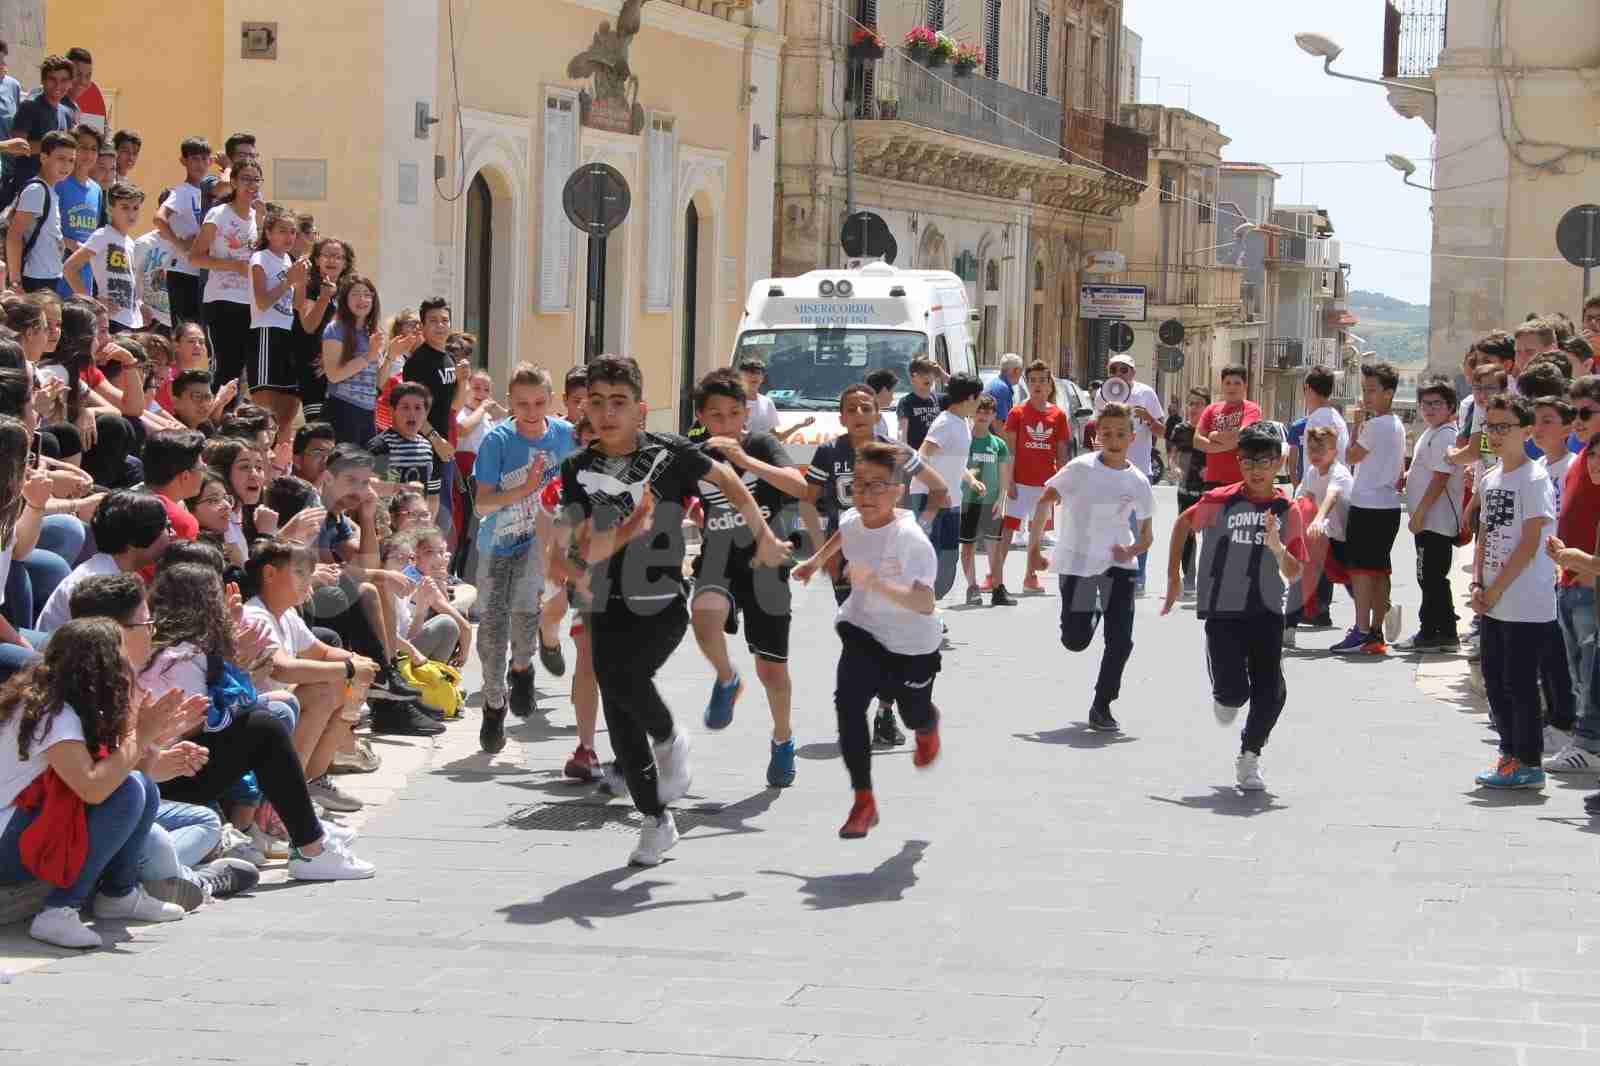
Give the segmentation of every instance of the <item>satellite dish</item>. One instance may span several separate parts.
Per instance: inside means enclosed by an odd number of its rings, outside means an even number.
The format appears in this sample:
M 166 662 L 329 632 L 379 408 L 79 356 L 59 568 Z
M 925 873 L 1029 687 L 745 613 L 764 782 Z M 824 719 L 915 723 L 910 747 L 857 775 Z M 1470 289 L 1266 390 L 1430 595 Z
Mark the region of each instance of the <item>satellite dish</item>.
M 881 258 L 892 263 L 897 251 L 897 244 L 886 222 L 877 214 L 867 211 L 859 211 L 846 218 L 841 228 L 840 243 L 847 257 L 855 259 L 864 258 Z

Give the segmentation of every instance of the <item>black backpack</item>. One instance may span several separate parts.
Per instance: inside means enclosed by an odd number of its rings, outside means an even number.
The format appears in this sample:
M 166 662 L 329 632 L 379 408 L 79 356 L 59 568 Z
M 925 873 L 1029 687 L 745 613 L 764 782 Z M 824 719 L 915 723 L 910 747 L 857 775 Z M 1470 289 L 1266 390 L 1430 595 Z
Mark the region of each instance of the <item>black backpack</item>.
M 40 178 L 34 176 L 17 191 L 17 195 L 0 213 L 0 247 L 4 247 L 21 194 L 32 184 L 39 184 L 44 190 L 44 209 L 36 219 L 32 234 L 25 239 L 20 263 L 16 264 L 17 276 L 22 276 L 28 258 L 36 244 L 51 213 L 53 200 L 48 185 Z

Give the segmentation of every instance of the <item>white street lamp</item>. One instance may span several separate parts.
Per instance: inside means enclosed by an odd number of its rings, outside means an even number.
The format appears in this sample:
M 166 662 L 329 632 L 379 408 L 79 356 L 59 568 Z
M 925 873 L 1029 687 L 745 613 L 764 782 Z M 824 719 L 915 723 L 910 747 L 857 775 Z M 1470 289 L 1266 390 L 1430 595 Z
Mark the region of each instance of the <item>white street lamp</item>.
M 1307 54 L 1324 59 L 1324 71 L 1331 77 L 1384 87 L 1393 90 L 1404 90 L 1436 96 L 1434 88 L 1398 81 L 1367 78 L 1345 74 L 1332 69 L 1330 64 L 1342 54 L 1342 46 L 1326 35 L 1308 32 L 1295 34 L 1296 44 Z
M 1412 187 L 1431 192 L 1435 191 L 1434 188 L 1412 180 L 1412 176 L 1417 169 L 1414 163 L 1407 157 L 1396 153 L 1388 153 L 1385 157 L 1386 162 L 1394 169 L 1402 174 L 1403 183 Z

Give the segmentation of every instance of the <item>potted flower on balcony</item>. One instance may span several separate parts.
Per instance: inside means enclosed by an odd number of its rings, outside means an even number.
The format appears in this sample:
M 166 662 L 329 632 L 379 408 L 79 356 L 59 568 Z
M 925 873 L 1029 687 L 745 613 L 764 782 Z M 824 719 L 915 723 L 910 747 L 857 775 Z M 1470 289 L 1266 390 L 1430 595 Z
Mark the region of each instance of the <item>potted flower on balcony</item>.
M 934 43 L 926 58 L 926 64 L 930 67 L 937 67 L 945 64 L 950 60 L 957 50 L 957 42 L 953 37 L 943 31 L 936 31 Z
M 969 76 L 984 62 L 984 53 L 981 47 L 962 42 L 955 49 L 951 60 L 954 74 L 959 77 Z
M 903 38 L 903 48 L 911 58 L 920 62 L 926 60 L 937 42 L 937 35 L 932 29 L 926 26 L 918 26 L 908 31 Z
M 848 51 L 850 58 L 858 60 L 880 60 L 885 54 L 885 43 L 874 27 L 861 26 L 855 29 L 852 34 Z

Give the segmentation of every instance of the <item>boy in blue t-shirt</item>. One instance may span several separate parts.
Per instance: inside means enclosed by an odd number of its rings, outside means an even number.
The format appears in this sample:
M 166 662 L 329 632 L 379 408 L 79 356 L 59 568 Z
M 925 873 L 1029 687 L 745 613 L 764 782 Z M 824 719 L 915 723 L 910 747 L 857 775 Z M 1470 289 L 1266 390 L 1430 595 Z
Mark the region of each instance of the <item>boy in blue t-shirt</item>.
M 87 125 L 80 125 L 72 131 L 78 145 L 73 173 L 58 182 L 55 187 L 61 212 L 61 226 L 66 256 L 75 251 L 77 247 L 88 239 L 101 224 L 103 190 L 90 176 L 95 167 L 102 140 L 99 130 Z M 79 268 L 85 292 L 94 292 L 92 268 L 86 264 Z M 74 294 L 63 278 L 59 290 L 64 299 Z
M 511 419 L 491 429 L 480 444 L 472 473 L 477 486 L 476 507 L 479 515 L 480 591 L 483 603 L 477 649 L 483 670 L 483 722 L 480 729 L 480 747 L 491 755 L 504 749 L 506 709 L 523 719 L 535 712 L 533 660 L 543 579 L 542 554 L 537 543 L 536 522 L 540 489 L 556 473 L 562 460 L 577 448 L 572 423 L 547 415 L 552 391 L 550 375 L 545 369 L 522 363 L 513 372 L 510 384 Z

